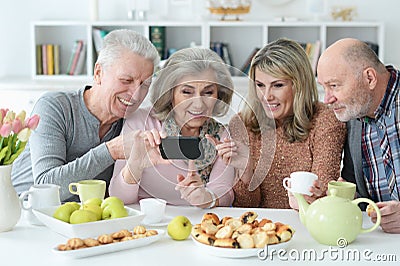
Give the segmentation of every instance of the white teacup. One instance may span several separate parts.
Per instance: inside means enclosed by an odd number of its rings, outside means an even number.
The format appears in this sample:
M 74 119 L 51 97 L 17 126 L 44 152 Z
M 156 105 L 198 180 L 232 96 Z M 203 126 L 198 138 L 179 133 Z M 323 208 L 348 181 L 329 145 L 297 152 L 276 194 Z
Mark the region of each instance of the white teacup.
M 22 192 L 19 198 L 21 203 L 21 208 L 25 210 L 28 219 L 31 224 L 42 225 L 42 224 L 36 217 L 33 213 L 32 209 L 44 208 L 46 207 L 57 206 L 61 205 L 59 193 L 60 186 L 53 184 L 38 184 L 30 187 L 29 191 Z M 23 203 L 26 197 L 28 197 L 27 204 Z
M 304 171 L 297 171 L 299 172 L 294 172 L 290 174 L 290 178 L 286 176 L 283 180 L 283 185 L 285 189 L 293 193 L 298 193 L 307 195 L 311 195 L 311 193 L 309 190 L 310 187 L 313 186 L 313 181 L 319 179 L 317 175 L 313 173 Z M 290 182 L 290 186 L 289 188 L 288 182 Z
M 141 199 L 139 202 L 141 210 L 145 215 L 143 222 L 148 224 L 152 224 L 161 222 L 165 215 L 166 201 L 162 199 L 154 198 L 147 198 L 145 199 Z

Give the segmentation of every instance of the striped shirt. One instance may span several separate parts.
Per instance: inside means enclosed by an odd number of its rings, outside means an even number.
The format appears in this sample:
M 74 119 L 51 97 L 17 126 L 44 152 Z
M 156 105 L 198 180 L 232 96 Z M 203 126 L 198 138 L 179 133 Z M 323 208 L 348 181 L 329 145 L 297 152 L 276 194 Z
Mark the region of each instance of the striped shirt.
M 362 164 L 364 176 L 371 198 L 375 201 L 381 201 L 398 200 L 400 191 L 400 111 L 400 96 L 399 92 L 400 86 L 400 72 L 391 66 L 386 67 L 391 74 L 385 94 L 378 108 L 375 112 L 375 119 L 366 117 L 361 119 L 363 123 L 362 136 Z

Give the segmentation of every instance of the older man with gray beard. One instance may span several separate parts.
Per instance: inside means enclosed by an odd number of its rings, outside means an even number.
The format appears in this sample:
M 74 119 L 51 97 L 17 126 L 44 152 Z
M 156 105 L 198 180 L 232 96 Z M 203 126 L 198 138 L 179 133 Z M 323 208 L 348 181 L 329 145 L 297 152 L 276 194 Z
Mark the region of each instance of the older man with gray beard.
M 343 179 L 357 184 L 358 196 L 370 198 L 375 201 L 380 209 L 382 217 L 381 226 L 385 232 L 400 233 L 400 134 L 400 72 L 392 66 L 385 66 L 371 49 L 362 41 L 348 38 L 340 40 L 333 44 L 324 51 L 319 60 L 317 71 L 318 75 L 318 82 L 325 88 L 325 103 L 330 105 L 339 121 L 347 122 L 348 135 L 344 150 L 343 168 L 341 174 Z M 376 213 L 371 213 L 372 221 L 376 222 Z

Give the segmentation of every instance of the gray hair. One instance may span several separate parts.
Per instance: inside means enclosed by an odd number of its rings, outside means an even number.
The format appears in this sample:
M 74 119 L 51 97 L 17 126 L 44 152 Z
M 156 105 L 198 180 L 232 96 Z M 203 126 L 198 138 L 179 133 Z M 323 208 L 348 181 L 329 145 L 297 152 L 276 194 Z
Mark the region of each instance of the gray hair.
M 234 88 L 232 79 L 228 67 L 221 58 L 220 56 L 210 49 L 202 48 L 185 48 L 174 53 L 165 63 L 163 69 L 156 73 L 156 77 L 151 86 L 151 91 L 150 100 L 153 105 L 153 108 L 155 112 L 154 116 L 163 122 L 172 109 L 173 89 L 183 77 L 190 75 L 195 75 L 210 69 L 214 71 L 217 82 L 218 90 L 218 100 L 214 108 L 213 113 L 214 116 L 222 116 L 226 114 L 228 110 L 232 99 L 233 89 Z
M 96 62 L 105 67 L 111 65 L 115 60 L 119 59 L 124 49 L 127 49 L 143 57 L 152 61 L 155 69 L 158 65 L 160 60 L 158 52 L 154 46 L 147 38 L 135 31 L 126 29 L 117 29 L 119 30 L 114 30 L 107 34 L 104 39 L 103 46 L 100 52 Z

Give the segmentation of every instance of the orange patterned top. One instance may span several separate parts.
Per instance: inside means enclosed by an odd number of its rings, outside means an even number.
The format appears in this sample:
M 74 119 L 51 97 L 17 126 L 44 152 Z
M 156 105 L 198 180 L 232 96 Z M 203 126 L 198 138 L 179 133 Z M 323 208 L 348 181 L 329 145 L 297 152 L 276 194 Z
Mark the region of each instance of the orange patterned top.
M 238 179 L 234 186 L 235 198 L 233 206 L 240 207 L 286 208 L 290 208 L 287 193 L 282 184 L 284 178 L 289 176 L 291 172 L 298 171 L 310 171 L 318 175 L 319 179 L 323 184 L 323 190 L 325 191 L 330 180 L 337 179 L 340 175 L 340 166 L 342 155 L 342 151 L 345 139 L 346 131 L 345 124 L 337 120 L 333 112 L 325 105 L 321 103 L 317 105 L 317 111 L 312 122 L 312 128 L 309 133 L 309 137 L 305 141 L 299 142 L 289 143 L 284 137 L 282 128 L 278 127 L 275 135 L 276 141 L 276 145 L 274 157 L 268 161 L 268 155 L 271 154 L 271 146 L 267 144 L 268 140 L 261 142 L 261 134 L 257 134 L 251 131 L 247 127 L 247 132 L 242 131 L 243 123 L 237 115 L 230 121 L 230 130 L 233 138 L 242 141 L 249 143 L 250 151 L 250 155 L 253 160 L 252 170 L 259 164 L 267 167 L 260 167 L 261 171 L 256 172 L 252 179 L 264 179 L 259 181 L 260 185 L 252 191 L 249 191 L 249 185 Z M 261 153 L 264 154 L 259 162 Z M 271 166 L 268 172 L 269 165 Z

